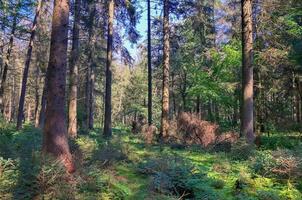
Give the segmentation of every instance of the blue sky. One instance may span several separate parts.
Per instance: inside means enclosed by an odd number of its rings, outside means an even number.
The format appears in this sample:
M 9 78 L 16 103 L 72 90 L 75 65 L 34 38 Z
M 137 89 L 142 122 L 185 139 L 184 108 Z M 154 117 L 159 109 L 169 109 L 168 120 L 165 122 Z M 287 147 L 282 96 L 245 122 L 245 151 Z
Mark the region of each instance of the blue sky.
M 125 45 L 129 51 L 132 57 L 136 60 L 139 55 L 138 55 L 139 53 L 137 47 L 137 45 L 141 44 L 143 41 L 147 39 L 147 0 L 141 0 L 139 1 L 140 9 L 139 7 L 139 12 L 143 12 L 141 14 L 141 18 L 140 18 L 138 23 L 137 24 L 137 29 L 141 37 L 137 44 L 130 44 L 129 41 L 125 41 Z M 153 15 L 156 13 L 153 11 L 152 10 L 151 15 Z M 151 3 L 151 8 L 152 6 L 152 1 Z

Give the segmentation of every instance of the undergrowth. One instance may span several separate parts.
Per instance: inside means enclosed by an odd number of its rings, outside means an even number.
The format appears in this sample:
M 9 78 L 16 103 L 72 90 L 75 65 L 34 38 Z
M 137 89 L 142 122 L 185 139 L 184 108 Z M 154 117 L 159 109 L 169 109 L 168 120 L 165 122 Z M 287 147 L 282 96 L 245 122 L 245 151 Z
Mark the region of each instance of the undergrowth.
M 77 166 L 77 172 L 72 175 L 67 175 L 62 166 L 50 157 L 41 157 L 42 132 L 27 124 L 22 131 L 18 132 L 10 124 L 0 124 L 0 199 L 91 199 L 156 199 L 161 200 L 167 199 L 234 200 L 238 199 L 271 200 L 283 199 L 294 200 L 301 200 L 302 194 L 301 169 L 302 147 L 298 138 L 288 139 L 288 144 L 284 141 L 280 141 L 281 136 L 275 135 L 271 136 L 271 142 L 265 135 L 260 149 L 240 143 L 228 153 L 222 152 L 208 151 L 197 146 L 177 148 L 171 145 L 153 144 L 146 144 L 137 136 L 124 129 L 115 129 L 113 138 L 109 141 L 102 139 L 100 130 L 95 130 L 86 135 L 81 135 L 76 139 L 70 142 L 71 150 Z

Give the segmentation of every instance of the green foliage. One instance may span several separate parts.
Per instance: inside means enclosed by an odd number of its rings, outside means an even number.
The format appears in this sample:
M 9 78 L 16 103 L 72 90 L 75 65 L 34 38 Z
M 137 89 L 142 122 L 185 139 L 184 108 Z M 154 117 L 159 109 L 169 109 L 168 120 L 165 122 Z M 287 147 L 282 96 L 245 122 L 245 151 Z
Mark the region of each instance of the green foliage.
M 260 200 L 280 200 L 280 199 L 279 195 L 271 191 L 265 191 L 259 190 L 261 191 L 257 191 L 257 198 Z
M 232 159 L 241 161 L 249 159 L 250 157 L 254 155 L 255 151 L 255 146 L 247 143 L 246 142 L 244 139 L 242 139 L 237 142 L 238 143 L 233 144 L 231 149 L 230 156 Z
M 275 161 L 293 156 L 297 157 L 302 154 L 300 146 L 290 152 L 282 154 L 267 150 L 256 151 L 255 156 L 251 160 L 229 159 L 228 154 L 202 151 L 190 148 L 175 149 L 155 144 L 146 147 L 138 136 L 131 135 L 128 131 L 114 129 L 115 136 L 110 142 L 99 137 L 98 131 L 93 131 L 86 135 L 81 135 L 71 143 L 71 149 L 77 165 L 77 172 L 71 176 L 66 173 L 64 167 L 52 158 L 47 156 L 42 159 L 40 155 L 42 137 L 40 130 L 27 126 L 21 132 L 16 132 L 13 127 L 7 126 L 0 135 L 1 139 L 5 139 L 8 145 L 0 147 L 9 149 L 0 151 L 0 197 L 6 199 L 30 199 L 34 197 L 48 199 L 130 199 L 174 199 L 184 195 L 183 199 L 211 199 L 216 200 L 231 199 L 276 199 L 278 195 L 281 199 L 289 199 L 298 200 L 301 195 L 300 186 L 300 180 L 293 177 L 289 179 L 278 174 L 264 174 L 272 168 L 271 163 L 272 156 Z M 103 165 L 105 161 L 109 164 Z M 266 178 L 257 174 L 266 176 Z
M 264 151 L 258 151 L 255 156 L 256 157 L 252 158 L 253 168 L 255 171 L 257 173 L 267 177 L 273 176 L 273 177 L 281 179 L 287 178 L 294 179 L 299 179 L 302 175 L 302 159 L 301 155 L 297 154 L 295 151 L 283 149 L 277 149 L 279 150 L 271 151 L 268 150 Z
M 152 181 L 151 185 L 154 190 L 161 193 L 171 195 L 175 195 L 179 197 L 183 195 L 187 198 L 206 199 L 219 199 L 219 195 L 215 192 L 213 188 L 219 189 L 223 188 L 224 184 L 223 181 L 213 180 L 210 186 L 209 182 L 210 182 L 206 176 L 198 171 L 196 168 L 184 160 L 180 158 L 176 157 L 172 158 L 170 157 L 163 157 L 153 160 L 149 160 L 145 163 L 141 164 L 138 169 L 142 174 L 152 175 Z

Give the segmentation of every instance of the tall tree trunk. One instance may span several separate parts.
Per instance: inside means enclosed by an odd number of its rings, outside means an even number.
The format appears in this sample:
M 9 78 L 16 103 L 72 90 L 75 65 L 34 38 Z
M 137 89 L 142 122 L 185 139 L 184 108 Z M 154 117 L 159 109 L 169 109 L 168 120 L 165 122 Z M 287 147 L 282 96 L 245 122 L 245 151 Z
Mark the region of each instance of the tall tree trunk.
M 245 136 L 248 143 L 253 143 L 255 139 L 254 131 L 253 118 L 253 67 L 252 62 L 253 52 L 252 19 L 252 0 L 241 0 L 242 12 L 242 52 L 243 56 L 242 67 L 242 102 L 241 125 L 241 132 L 243 136 Z
M 38 63 L 36 66 L 35 77 L 36 75 L 35 86 L 35 107 L 34 111 L 35 125 L 36 129 L 39 125 L 39 112 L 40 96 L 39 92 L 40 84 L 39 86 L 40 82 L 40 69 Z
M 32 54 L 33 44 L 36 32 L 38 18 L 39 18 L 40 13 L 43 1 L 44 0 L 39 0 L 36 10 L 36 13 L 33 22 L 31 30 L 31 34 L 28 46 L 25 64 L 23 74 L 22 82 L 21 93 L 19 103 L 17 121 L 17 130 L 19 130 L 22 128 L 22 124 L 24 113 L 23 115 L 24 109 L 24 104 L 26 92 L 27 82 L 29 70 Z
M 32 102 L 28 101 L 27 106 L 27 122 L 30 122 L 31 120 L 31 103 Z
M 80 18 L 81 4 L 81 0 L 75 0 L 75 5 L 74 11 L 75 9 L 73 29 L 72 46 L 70 65 L 70 78 L 69 99 L 69 109 L 68 134 L 69 136 L 75 138 L 77 135 L 77 108 L 78 76 L 78 66 L 79 48 L 79 44 Z
M 19 2 L 15 8 L 15 9 L 13 21 L 10 37 L 7 51 L 6 56 L 6 60 L 5 58 L 4 65 L 1 79 L 0 94 L 0 111 L 3 115 L 4 113 L 4 92 L 6 85 L 7 74 L 8 70 L 9 62 L 11 57 L 11 53 L 13 48 L 14 42 L 15 33 L 17 24 L 17 10 L 19 6 Z
M 95 2 L 90 2 L 88 6 L 89 6 L 89 28 L 88 32 L 89 38 L 89 42 L 88 65 L 86 77 L 86 81 L 85 102 L 85 108 L 86 112 L 84 118 L 84 129 L 93 129 L 94 125 L 94 99 L 95 77 L 95 46 L 96 41 L 95 30 L 95 22 L 96 6 Z
M 160 130 L 161 137 L 165 138 L 168 136 L 169 128 L 169 78 L 170 58 L 170 52 L 169 23 L 169 0 L 164 0 L 164 7 L 163 28 L 164 41 L 163 56 L 163 77 L 162 98 L 162 107 L 161 128 L 161 132 Z
M 148 15 L 147 19 L 148 23 L 148 124 L 151 125 L 152 123 L 152 63 L 151 46 L 151 7 L 150 0 L 148 0 L 147 4 L 148 11 Z
M 84 118 L 82 126 L 83 126 L 84 130 L 88 130 L 89 123 L 89 119 L 90 105 L 89 107 L 90 99 L 90 88 L 91 90 L 90 84 L 91 68 L 91 67 L 89 64 L 87 67 L 86 79 L 85 77 L 86 81 L 85 86 L 85 100 L 84 104 L 85 108 Z
M 67 55 L 68 34 L 69 12 L 69 4 L 68 0 L 55 0 L 54 4 L 52 24 L 51 40 L 49 62 L 47 73 L 47 97 L 46 116 L 44 129 L 43 146 L 43 152 L 52 154 L 64 164 L 68 172 L 71 173 L 75 171 L 75 167 L 73 163 L 71 154 L 69 148 L 67 137 L 66 115 L 65 110 L 66 99 L 65 94 L 66 90 L 66 77 Z
M 111 98 L 112 92 L 112 64 L 112 52 L 113 48 L 112 44 L 113 40 L 113 27 L 114 13 L 114 9 L 115 5 L 114 4 L 114 0 L 110 0 L 109 4 L 109 8 L 108 29 L 107 50 L 107 55 L 106 74 L 105 103 L 105 109 L 104 130 L 104 136 L 107 137 L 111 137 L 112 133 L 112 101 L 112 96 Z
M 95 81 L 95 68 L 94 64 L 95 66 L 94 62 L 91 67 L 90 82 L 89 80 L 90 87 L 90 91 L 89 96 L 90 94 L 89 103 L 89 110 L 88 123 L 88 127 L 91 131 L 93 129 L 94 125 L 94 97 Z
M 39 117 L 39 123 L 38 127 L 42 129 L 44 128 L 46 115 L 45 112 L 46 112 L 47 98 L 47 77 L 45 77 L 43 90 L 41 100 L 41 105 Z

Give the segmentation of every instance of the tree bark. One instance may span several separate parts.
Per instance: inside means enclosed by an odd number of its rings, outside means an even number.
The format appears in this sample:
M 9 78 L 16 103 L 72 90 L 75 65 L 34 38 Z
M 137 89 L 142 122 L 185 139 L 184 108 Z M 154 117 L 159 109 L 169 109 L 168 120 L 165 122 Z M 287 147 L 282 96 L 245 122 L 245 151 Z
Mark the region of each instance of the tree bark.
M 68 0 L 55 0 L 54 3 L 51 38 L 49 62 L 47 73 L 47 97 L 46 116 L 44 129 L 43 146 L 43 152 L 51 154 L 61 161 L 65 166 L 67 171 L 71 173 L 75 171 L 75 167 L 73 163 L 71 154 L 69 148 L 67 137 L 66 115 L 65 110 L 66 99 L 65 95 L 66 89 L 66 77 L 67 55 L 68 34 L 69 12 L 69 4 Z
M 36 75 L 35 86 L 35 108 L 34 110 L 35 124 L 36 129 L 39 125 L 39 112 L 40 96 L 39 92 L 40 84 L 39 86 L 41 78 L 40 77 L 40 69 L 38 63 L 36 66 L 35 77 Z
M 96 42 L 95 25 L 96 4 L 94 3 L 90 6 L 92 6 L 90 13 L 90 23 L 89 38 L 90 47 L 89 58 L 89 70 L 88 83 L 89 91 L 88 95 L 89 95 L 88 101 L 88 105 L 87 109 L 88 113 L 88 122 L 87 120 L 89 130 L 92 130 L 94 126 L 94 101 L 95 79 L 95 64 L 96 66 L 95 59 L 95 48 Z
M 114 9 L 115 5 L 114 4 L 114 0 L 110 0 L 109 3 L 109 8 L 108 29 L 107 50 L 107 55 L 106 74 L 105 103 L 105 109 L 104 130 L 104 136 L 107 137 L 111 137 L 112 135 L 112 101 L 112 72 L 112 57 L 113 43 L 112 45 L 113 39 L 113 27 L 114 13 Z
M 70 64 L 70 78 L 69 99 L 69 112 L 68 131 L 68 135 L 74 139 L 77 135 L 77 104 L 78 82 L 78 68 L 79 46 L 79 40 L 80 22 L 81 0 L 75 0 L 75 6 L 73 30 L 72 43 L 71 57 Z
M 152 63 L 151 46 L 151 7 L 150 0 L 148 0 L 147 4 L 148 12 L 147 20 L 148 26 L 148 124 L 151 125 L 152 125 Z
M 168 136 L 169 132 L 169 78 L 170 58 L 170 51 L 169 20 L 169 0 L 164 0 L 164 7 L 163 28 L 164 41 L 163 54 L 163 77 L 162 98 L 162 110 L 161 125 L 161 129 L 160 133 L 162 138 L 166 138 Z
M 253 143 L 255 139 L 254 131 L 253 118 L 253 106 L 254 108 L 253 101 L 253 65 L 252 61 L 253 53 L 252 16 L 252 0 L 241 0 L 242 12 L 242 54 L 243 58 L 242 63 L 242 103 L 241 126 L 241 132 L 243 136 L 245 136 L 248 143 Z
M 26 92 L 27 82 L 29 70 L 32 54 L 33 44 L 36 33 L 37 24 L 41 9 L 43 1 L 44 0 L 39 0 L 36 10 L 36 13 L 33 22 L 31 30 L 31 34 L 28 46 L 25 64 L 23 74 L 22 82 L 21 93 L 19 103 L 17 121 L 17 130 L 19 130 L 22 128 L 22 124 L 24 113 L 23 115 L 24 109 L 24 104 Z
M 39 117 L 39 123 L 38 127 L 42 129 L 43 129 L 45 124 L 45 120 L 46 114 L 45 116 L 47 101 L 47 77 L 45 77 L 43 90 L 42 95 L 41 101 L 41 105 Z
M 3 115 L 4 113 L 4 91 L 6 86 L 6 82 L 8 69 L 9 62 L 11 57 L 11 53 L 13 48 L 14 42 L 15 33 L 17 24 L 17 10 L 19 6 L 19 2 L 15 8 L 13 22 L 10 37 L 7 51 L 6 56 L 6 60 L 4 61 L 4 65 L 2 75 L 0 90 L 0 111 Z

